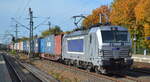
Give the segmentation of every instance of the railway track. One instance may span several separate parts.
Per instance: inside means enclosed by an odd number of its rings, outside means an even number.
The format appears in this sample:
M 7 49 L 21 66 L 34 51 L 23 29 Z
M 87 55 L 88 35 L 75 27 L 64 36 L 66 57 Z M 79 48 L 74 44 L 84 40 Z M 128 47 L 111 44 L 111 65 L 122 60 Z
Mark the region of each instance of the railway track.
M 148 74 L 150 74 L 150 71 L 141 70 L 137 69 L 135 69 L 131 70 L 131 71 L 143 73 Z
M 29 72 L 33 72 L 31 73 L 35 74 L 36 77 L 41 78 L 39 79 L 43 81 L 41 82 L 60 82 L 60 81 L 51 76 L 50 76 L 42 71 L 41 71 L 37 69 L 33 66 L 29 64 L 25 63 L 19 63 L 21 64 L 26 68 L 29 70 L 31 71 Z
M 96 72 L 91 72 L 81 69 L 71 66 L 68 66 L 57 62 L 45 60 L 48 62 L 54 66 L 54 65 L 58 67 L 59 68 L 65 69 L 66 71 L 66 69 L 73 72 L 81 74 L 86 76 L 90 76 L 88 77 L 94 79 L 92 80 L 88 80 L 88 82 L 105 82 L 106 79 L 106 82 L 110 82 L 108 81 L 113 82 L 141 82 L 141 81 L 136 79 L 136 78 L 125 75 L 115 75 L 115 78 L 114 76 L 110 76 L 94 73 Z M 104 81 L 101 81 L 102 80 Z
M 41 80 L 36 77 L 26 69 L 19 65 L 19 63 L 14 59 L 8 56 L 3 54 L 3 57 L 5 61 L 10 74 L 10 76 L 12 80 L 12 82 L 43 82 Z
M 126 76 L 132 79 L 132 78 L 136 80 L 137 78 L 137 82 L 149 82 L 150 74 L 149 72 L 138 70 L 129 70 L 128 72 L 127 70 Z
M 99 74 L 92 72 L 87 71 L 82 69 L 80 69 L 76 67 L 65 65 L 57 62 L 46 60 L 43 61 L 48 63 L 47 64 L 47 65 L 52 64 L 54 66 L 58 67 L 60 69 L 64 69 L 72 72 L 86 76 L 87 76 L 90 78 L 85 81 L 82 82 L 146 82 L 148 81 L 143 81 L 139 79 L 136 78 L 136 77 L 126 74 L 117 74 L 113 76 L 110 76 Z M 146 72 L 148 74 L 146 71 L 144 71 L 134 70 L 135 75 L 137 72 L 141 72 L 144 73 Z M 23 82 L 25 81 L 20 81 L 20 78 L 22 77 L 17 77 L 16 75 L 16 80 L 17 79 L 19 80 L 14 82 Z M 23 67 L 32 67 L 29 65 L 25 66 Z M 10 59 L 6 59 L 9 60 L 10 62 Z M 44 60 L 39 60 L 42 61 Z M 31 81 L 26 81 L 29 82 Z M 11 61 L 13 61 L 12 59 Z M 17 75 L 19 74 L 15 74 Z M 32 80 L 31 82 L 33 82 Z M 132 71 L 133 73 L 133 70 Z
M 115 76 L 119 77 L 123 77 L 121 79 L 124 81 L 131 81 L 136 82 L 140 82 L 142 81 L 134 77 L 128 76 L 130 75 L 122 74 L 115 74 Z
M 137 82 L 141 82 L 141 80 L 139 80 L 136 78 L 129 76 L 125 75 L 124 77 L 130 80 Z
M 19 75 L 16 71 L 13 65 L 12 64 L 11 65 L 9 61 L 8 63 L 8 60 L 3 56 L 5 60 L 6 64 L 7 67 L 12 80 L 12 82 L 23 82 Z

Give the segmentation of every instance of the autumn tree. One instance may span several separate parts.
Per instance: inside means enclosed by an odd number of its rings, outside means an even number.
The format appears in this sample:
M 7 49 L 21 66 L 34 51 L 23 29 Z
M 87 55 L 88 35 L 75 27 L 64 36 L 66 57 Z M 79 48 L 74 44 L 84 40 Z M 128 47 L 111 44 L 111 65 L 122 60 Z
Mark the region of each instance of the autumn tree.
M 139 4 L 139 0 L 114 0 L 113 4 L 112 2 L 112 7 L 110 16 L 110 20 L 112 24 L 117 25 L 123 26 L 128 28 L 131 34 L 131 38 L 134 38 L 135 34 L 137 39 L 136 42 L 138 46 L 137 47 L 139 48 L 143 38 L 142 36 L 143 34 L 143 26 L 137 22 L 135 13 L 135 9 L 138 4 Z
M 93 20 L 94 20 L 92 15 L 87 16 L 84 20 L 83 19 L 82 25 L 84 28 L 88 28 L 89 26 L 93 25 Z
M 128 25 L 126 26 L 130 25 L 129 26 L 134 24 L 136 20 L 135 16 L 134 9 L 138 3 L 138 1 L 136 0 L 114 0 L 113 5 L 112 3 L 112 8 L 110 16 L 110 19 L 111 23 L 115 24 L 116 25 L 126 25 L 124 26 Z
M 150 40 L 147 40 L 147 37 L 150 37 L 150 0 L 140 0 L 138 4 L 135 9 L 135 14 L 137 22 L 141 25 L 142 25 L 144 31 L 143 36 L 144 37 L 143 44 L 146 48 L 150 48 Z
M 92 14 L 88 16 L 83 20 L 82 25 L 83 27 L 88 28 L 91 26 L 100 22 L 100 15 L 102 17 L 102 21 L 101 19 L 102 23 L 106 23 L 109 18 L 110 10 L 108 7 L 109 6 L 104 6 L 106 5 L 102 6 L 98 8 L 96 8 L 96 9 L 92 11 Z

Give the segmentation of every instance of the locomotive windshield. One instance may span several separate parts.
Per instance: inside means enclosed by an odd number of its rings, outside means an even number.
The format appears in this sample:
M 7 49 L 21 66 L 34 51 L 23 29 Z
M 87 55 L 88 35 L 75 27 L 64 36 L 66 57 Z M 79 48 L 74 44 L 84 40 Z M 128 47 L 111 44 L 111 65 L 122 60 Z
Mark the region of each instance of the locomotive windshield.
M 128 42 L 128 32 L 126 31 L 101 31 L 102 35 L 102 39 L 104 43 L 115 42 Z

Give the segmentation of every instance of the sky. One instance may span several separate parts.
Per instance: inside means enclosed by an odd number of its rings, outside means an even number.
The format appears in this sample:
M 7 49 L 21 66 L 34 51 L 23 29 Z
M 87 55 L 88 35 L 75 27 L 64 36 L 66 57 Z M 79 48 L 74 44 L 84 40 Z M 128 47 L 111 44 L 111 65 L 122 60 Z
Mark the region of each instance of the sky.
M 75 28 L 75 26 L 73 22 L 72 16 L 79 15 L 83 14 L 83 15 L 87 16 L 87 15 L 91 14 L 92 10 L 97 8 L 101 6 L 102 5 L 109 5 L 111 4 L 113 0 L 0 0 L 0 43 L 3 42 L 9 42 L 11 37 L 9 36 L 4 35 L 7 34 L 14 34 L 15 36 L 15 26 L 16 22 L 10 18 L 13 18 L 22 24 L 28 27 L 29 25 L 29 19 L 28 21 L 29 15 L 29 10 L 28 12 L 29 7 L 32 8 L 33 14 L 35 18 L 34 19 L 34 26 L 36 26 L 41 23 L 43 24 L 38 27 L 38 28 L 34 30 L 34 35 L 40 35 L 41 32 L 49 28 L 47 24 L 49 20 L 53 26 L 57 25 L 60 26 L 63 31 L 73 30 L 71 29 Z M 18 36 L 20 37 L 29 36 L 29 32 L 26 28 L 22 27 L 19 25 L 18 29 L 19 31 Z M 42 22 L 46 20 L 49 16 L 51 18 L 47 21 L 43 23 Z

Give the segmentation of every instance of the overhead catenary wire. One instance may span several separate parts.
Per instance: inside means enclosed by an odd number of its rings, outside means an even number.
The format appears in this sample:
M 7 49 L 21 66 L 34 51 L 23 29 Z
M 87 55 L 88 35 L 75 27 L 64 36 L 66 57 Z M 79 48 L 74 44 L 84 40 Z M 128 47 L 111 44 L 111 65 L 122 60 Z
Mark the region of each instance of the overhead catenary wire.
M 46 22 L 50 19 L 50 17 L 46 17 L 48 18 L 33 28 L 35 29 L 40 26 Z
M 19 18 L 21 18 L 23 12 L 27 9 L 29 5 L 32 0 L 28 0 L 23 9 L 21 12 L 21 15 L 20 13 Z
M 13 20 L 18 24 L 21 25 L 21 26 L 27 28 L 25 29 L 31 30 L 26 26 L 24 25 L 19 22 L 14 18 L 10 18 Z
M 22 2 L 23 4 L 25 0 L 19 0 L 21 1 L 16 10 L 16 13 L 13 15 L 17 18 L 18 13 L 19 13 L 22 8 L 20 6 L 24 5 L 20 3 Z M 19 2 L 18 1 L 18 3 L 19 3 Z

